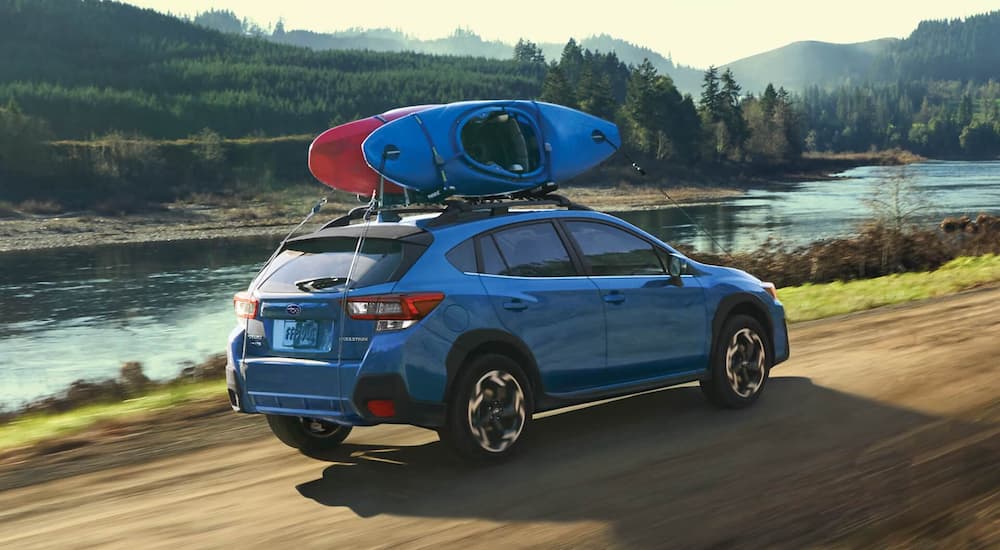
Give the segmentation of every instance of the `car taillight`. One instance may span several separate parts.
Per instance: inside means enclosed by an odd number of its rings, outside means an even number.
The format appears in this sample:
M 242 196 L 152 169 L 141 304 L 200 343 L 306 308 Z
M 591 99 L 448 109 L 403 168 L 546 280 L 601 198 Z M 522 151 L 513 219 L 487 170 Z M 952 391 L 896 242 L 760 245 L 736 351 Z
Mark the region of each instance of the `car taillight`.
M 241 292 L 234 295 L 234 308 L 237 317 L 241 319 L 251 319 L 255 318 L 259 307 L 259 302 L 257 298 L 252 296 L 246 292 Z
M 380 331 L 406 329 L 431 313 L 446 296 L 442 293 L 418 293 L 420 294 L 384 295 L 353 297 L 347 299 L 346 306 L 348 315 L 354 320 L 377 320 L 376 330 Z
M 764 282 L 760 284 L 762 287 L 773 299 L 778 300 L 778 296 L 777 294 L 776 287 L 773 283 L 769 282 Z

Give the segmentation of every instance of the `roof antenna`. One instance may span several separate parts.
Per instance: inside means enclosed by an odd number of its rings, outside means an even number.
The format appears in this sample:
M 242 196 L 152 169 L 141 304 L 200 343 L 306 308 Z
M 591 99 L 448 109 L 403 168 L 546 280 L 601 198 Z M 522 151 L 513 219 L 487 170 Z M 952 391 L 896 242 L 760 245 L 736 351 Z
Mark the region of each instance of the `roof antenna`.
M 322 209 L 322 208 L 328 201 L 328 197 L 323 197 L 312 207 L 310 211 L 300 223 L 296 226 L 285 236 L 261 269 L 261 273 L 274 260 L 284 247 L 288 240 L 305 224 Z
M 730 260 L 734 260 L 733 255 L 700 223 L 696 220 L 674 199 L 669 195 L 663 187 L 658 185 L 657 188 L 691 223 L 705 234 L 717 248 L 723 252 Z M 632 168 L 641 176 L 645 177 L 647 173 L 629 154 L 613 142 L 600 130 L 595 129 L 592 133 L 591 136 L 595 143 L 606 143 L 623 156 L 627 161 L 631 163 Z

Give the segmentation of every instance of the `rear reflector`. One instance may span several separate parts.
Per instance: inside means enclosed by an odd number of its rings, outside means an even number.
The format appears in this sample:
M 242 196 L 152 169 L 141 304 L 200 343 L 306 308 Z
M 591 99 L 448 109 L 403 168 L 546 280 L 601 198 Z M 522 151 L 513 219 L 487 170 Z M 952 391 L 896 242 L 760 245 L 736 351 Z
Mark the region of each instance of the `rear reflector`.
M 364 296 L 348 298 L 346 305 L 349 316 L 356 320 L 372 320 L 385 321 L 389 320 L 406 321 L 412 321 L 421 319 L 427 316 L 446 296 L 442 293 L 419 293 L 421 294 Z
M 396 415 L 394 403 L 392 400 L 369 400 L 366 404 L 367 408 L 374 416 L 383 418 L 392 417 Z
M 252 296 L 246 292 L 239 292 L 234 297 L 234 308 L 237 317 L 243 319 L 252 319 L 256 316 L 259 306 L 259 302 L 257 298 Z

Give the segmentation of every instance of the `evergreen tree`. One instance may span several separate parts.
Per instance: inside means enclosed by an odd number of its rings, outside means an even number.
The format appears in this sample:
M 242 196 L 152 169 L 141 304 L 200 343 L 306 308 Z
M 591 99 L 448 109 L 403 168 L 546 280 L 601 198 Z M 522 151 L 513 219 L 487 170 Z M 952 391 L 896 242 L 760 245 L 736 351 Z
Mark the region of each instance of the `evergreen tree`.
M 559 61 L 559 65 L 565 78 L 571 86 L 576 86 L 578 83 L 585 65 L 583 51 L 574 39 L 570 38 L 563 50 Z
M 538 64 L 545 64 L 545 58 L 541 49 L 536 43 L 520 38 L 514 48 L 514 53 L 513 57 L 514 61 L 521 63 Z
M 584 67 L 577 90 L 576 96 L 580 109 L 596 116 L 607 119 L 613 118 L 617 107 L 609 77 L 605 74 L 595 74 L 595 70 L 589 64 Z
M 698 107 L 704 123 L 714 123 L 721 119 L 720 90 L 720 83 L 718 69 L 713 65 L 708 68 L 704 74 L 702 86 L 702 91 Z
M 962 95 L 963 96 L 958 109 L 956 122 L 959 126 L 964 128 L 972 123 L 973 117 L 972 100 L 969 94 Z
M 560 65 L 554 62 L 549 65 L 548 72 L 542 86 L 540 98 L 544 101 L 561 105 L 573 108 L 577 106 L 576 98 L 572 87 L 566 78 Z

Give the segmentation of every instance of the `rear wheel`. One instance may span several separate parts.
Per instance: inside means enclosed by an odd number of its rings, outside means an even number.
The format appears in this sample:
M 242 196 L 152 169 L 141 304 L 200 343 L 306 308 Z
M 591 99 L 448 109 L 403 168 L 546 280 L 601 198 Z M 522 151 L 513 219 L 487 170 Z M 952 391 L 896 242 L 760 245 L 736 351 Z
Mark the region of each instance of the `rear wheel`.
M 479 461 L 498 461 L 508 457 L 516 450 L 530 422 L 533 410 L 531 389 L 521 368 L 511 359 L 502 355 L 490 354 L 477 357 L 460 373 L 449 401 L 446 425 L 439 430 L 440 439 L 464 458 Z
M 276 415 L 266 415 L 268 425 L 275 436 L 285 444 L 307 454 L 332 450 L 340 445 L 351 432 L 352 427 L 312 418 Z
M 766 333 L 760 323 L 752 317 L 744 315 L 734 315 L 725 323 L 713 350 L 710 378 L 700 382 L 702 391 L 711 403 L 724 408 L 742 408 L 750 406 L 757 400 L 765 385 L 773 359 L 770 350 Z

